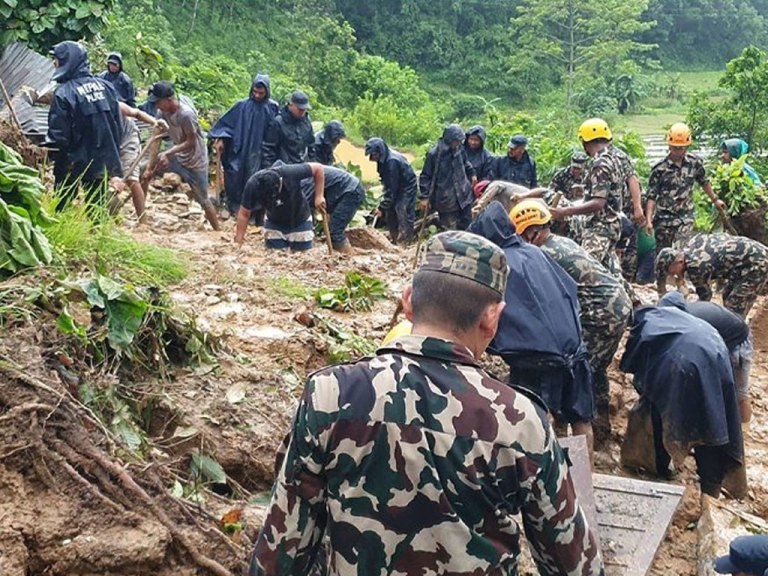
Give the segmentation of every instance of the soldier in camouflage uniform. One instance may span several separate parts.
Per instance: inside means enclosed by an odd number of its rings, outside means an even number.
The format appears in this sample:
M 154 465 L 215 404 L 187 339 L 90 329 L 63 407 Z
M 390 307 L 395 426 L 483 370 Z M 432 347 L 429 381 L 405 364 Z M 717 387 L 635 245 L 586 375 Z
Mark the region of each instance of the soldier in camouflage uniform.
M 667 275 L 674 275 L 682 279 L 685 273 L 694 286 L 701 301 L 709 301 L 712 295 L 711 280 L 724 280 L 723 301 L 725 307 L 745 318 L 768 279 L 768 248 L 760 243 L 745 237 L 722 234 L 696 234 L 683 249 L 665 248 L 658 253 L 656 262 L 657 280 L 665 283 Z
M 561 193 L 563 197 L 569 200 L 577 200 L 583 198 L 584 188 L 584 170 L 587 157 L 585 153 L 577 152 L 572 155 L 570 165 L 559 170 L 555 173 L 551 180 L 548 188 L 553 191 Z
M 403 297 L 405 315 L 413 321 L 413 333 L 396 339 L 371 358 L 326 368 L 309 377 L 288 437 L 265 523 L 257 539 L 249 574 L 306 574 L 318 560 L 318 549 L 327 547 L 322 569 L 331 575 L 517 574 L 520 529 L 512 515 L 520 511 L 527 539 L 540 575 L 596 575 L 603 571 L 596 541 L 577 502 L 566 461 L 543 411 L 535 401 L 487 374 L 476 361 L 493 337 L 501 312 L 508 268 L 502 251 L 486 240 L 466 232 L 448 232 L 434 236 L 427 242 L 425 260 Z
M 666 158 L 654 165 L 649 179 L 648 196 L 646 207 L 646 230 L 649 235 L 655 232 L 657 250 L 671 247 L 680 248 L 686 245 L 694 233 L 694 219 L 693 186 L 698 183 L 716 206 L 724 206 L 723 202 L 717 198 L 707 177 L 703 161 L 699 157 L 686 152 L 692 141 L 690 129 L 683 123 L 677 123 L 672 125 L 666 136 L 669 152 Z
M 612 275 L 580 246 L 571 240 L 550 233 L 551 214 L 546 205 L 536 200 L 526 200 L 516 205 L 510 216 L 519 234 L 527 241 L 539 247 L 569 274 L 578 285 L 578 297 L 581 310 L 580 316 L 584 340 L 587 346 L 594 375 L 594 389 L 598 420 L 593 424 L 595 436 L 598 442 L 605 440 L 610 433 L 609 406 L 610 397 L 607 370 L 616 352 L 632 310 L 631 302 L 620 281 Z

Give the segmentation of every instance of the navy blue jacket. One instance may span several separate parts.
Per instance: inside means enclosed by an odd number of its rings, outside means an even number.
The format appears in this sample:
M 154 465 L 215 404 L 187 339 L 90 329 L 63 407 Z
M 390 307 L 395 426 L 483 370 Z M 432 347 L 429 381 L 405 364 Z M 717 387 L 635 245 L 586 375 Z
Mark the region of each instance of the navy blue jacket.
M 428 198 L 432 209 L 440 213 L 450 213 L 466 209 L 473 203 L 474 199 L 469 181 L 475 173 L 474 169 L 468 160 L 462 145 L 457 150 L 451 150 L 450 143 L 455 140 L 464 141 L 464 131 L 456 124 L 446 127 L 440 140 L 427 153 L 423 169 L 420 175 L 419 184 L 421 198 Z
M 519 162 L 507 155 L 501 156 L 496 158 L 494 163 L 493 174 L 495 180 L 501 180 L 510 182 L 531 188 L 538 187 L 536 168 L 535 162 L 526 150 Z
M 286 105 L 279 112 L 272 121 L 266 134 L 262 148 L 262 160 L 261 165 L 262 169 L 271 167 L 276 160 L 280 160 L 286 164 L 298 164 L 315 157 L 314 147 L 315 143 L 315 138 L 309 114 L 305 114 L 302 118 L 295 118 Z
M 80 176 L 86 184 L 103 178 L 105 171 L 110 176 L 122 176 L 119 150 L 122 135 L 120 114 L 117 95 L 111 83 L 91 75 L 87 53 L 84 48 L 75 42 L 65 41 L 54 46 L 53 52 L 60 64 L 51 78 L 59 84 L 55 92 L 49 113 L 48 124 L 47 145 L 58 150 L 54 154 L 54 173 L 57 185 Z
M 117 59 L 119 68 L 118 72 L 113 74 L 108 69 L 100 73 L 98 77 L 111 83 L 114 87 L 117 93 L 119 100 L 132 108 L 136 108 L 135 89 L 132 80 L 123 70 L 123 63 L 121 54 L 118 52 L 113 52 L 109 54 L 108 59 Z
M 328 166 L 334 165 L 334 143 L 339 140 L 345 137 L 346 133 L 342 123 L 337 120 L 330 120 L 323 130 L 315 135 L 314 157 L 310 159 Z
M 249 177 L 261 167 L 262 146 L 268 127 L 278 112 L 279 106 L 274 100 L 270 99 L 270 77 L 266 74 L 257 74 L 253 79 L 248 97 L 237 102 L 218 120 L 209 133 L 209 138 L 224 140 L 224 149 L 221 160 L 225 178 L 225 187 L 230 208 L 236 210 L 242 196 L 242 192 Z M 264 87 L 267 92 L 265 99 L 257 102 L 252 96 L 253 89 L 258 86 Z
M 402 199 L 413 204 L 417 193 L 417 180 L 414 170 L 405 156 L 398 152 L 389 148 L 383 139 L 374 137 L 366 143 L 366 155 L 378 153 L 377 169 L 384 191 L 379 207 L 383 213 L 391 209 Z
M 467 158 L 473 167 L 478 181 L 494 179 L 494 167 L 495 157 L 485 148 L 486 136 L 485 130 L 480 124 L 472 127 L 466 132 L 465 149 Z M 468 140 L 470 136 L 475 136 L 479 137 L 482 143 L 481 147 L 477 150 L 472 150 L 469 145 Z

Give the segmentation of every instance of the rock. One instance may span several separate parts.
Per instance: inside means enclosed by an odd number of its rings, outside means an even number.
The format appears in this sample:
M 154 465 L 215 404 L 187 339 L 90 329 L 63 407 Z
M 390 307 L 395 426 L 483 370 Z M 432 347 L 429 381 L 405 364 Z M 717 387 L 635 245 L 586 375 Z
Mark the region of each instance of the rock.
M 360 227 L 346 230 L 347 237 L 351 245 L 356 248 L 392 251 L 395 247 L 387 238 L 384 234 L 370 227 Z
M 182 183 L 181 177 L 177 173 L 167 172 L 162 175 L 161 186 L 167 189 L 174 189 L 179 187 Z

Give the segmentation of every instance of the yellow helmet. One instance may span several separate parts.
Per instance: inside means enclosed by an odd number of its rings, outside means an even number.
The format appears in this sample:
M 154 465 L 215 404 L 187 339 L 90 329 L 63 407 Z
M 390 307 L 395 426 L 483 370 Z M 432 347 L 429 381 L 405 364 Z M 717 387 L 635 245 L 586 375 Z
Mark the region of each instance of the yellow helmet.
M 666 139 L 666 143 L 671 146 L 676 146 L 680 147 L 684 146 L 688 146 L 692 143 L 691 130 L 685 123 L 679 122 L 672 125 L 667 133 Z
M 603 138 L 601 139 L 612 140 L 612 133 L 606 121 L 600 118 L 592 118 L 583 122 L 579 128 L 578 133 L 579 138 L 584 142 L 589 142 L 593 140 Z
M 522 235 L 528 227 L 535 225 L 543 225 L 551 222 L 551 214 L 547 206 L 543 201 L 536 199 L 528 199 L 520 202 L 513 207 L 509 212 L 509 216 L 515 227 L 518 234 Z
M 388 346 L 392 341 L 399 337 L 411 334 L 412 328 L 412 324 L 409 320 L 404 320 L 400 322 L 389 331 L 384 338 L 381 343 L 382 347 Z

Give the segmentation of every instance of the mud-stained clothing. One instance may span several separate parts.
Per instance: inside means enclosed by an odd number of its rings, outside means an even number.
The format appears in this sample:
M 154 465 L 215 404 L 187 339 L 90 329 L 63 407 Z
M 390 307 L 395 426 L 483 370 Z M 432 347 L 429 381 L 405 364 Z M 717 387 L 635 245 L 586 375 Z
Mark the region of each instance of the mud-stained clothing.
M 648 185 L 647 198 L 655 202 L 653 222 L 657 250 L 669 247 L 681 248 L 686 245 L 694 233 L 694 218 L 693 187 L 695 183 L 703 186 L 709 182 L 703 161 L 693 154 L 686 153 L 679 166 L 668 157 L 664 158 L 653 166 Z
M 724 282 L 723 301 L 725 307 L 745 318 L 768 280 L 768 248 L 759 242 L 744 237 L 718 233 L 719 234 L 699 234 L 693 237 L 682 251 L 685 259 L 685 270 L 700 299 L 708 302 L 712 296 L 711 280 L 720 280 Z
M 307 574 L 325 537 L 327 573 L 334 576 L 366 574 L 459 574 L 471 570 L 490 575 L 516 574 L 520 531 L 512 515 L 521 511 L 525 533 L 540 575 L 598 575 L 602 566 L 596 543 L 576 499 L 565 459 L 542 409 L 527 397 L 488 375 L 467 348 L 444 340 L 412 335 L 399 338 L 371 358 L 323 369 L 309 378 L 278 462 L 279 471 L 265 523 L 257 539 L 250 575 Z

